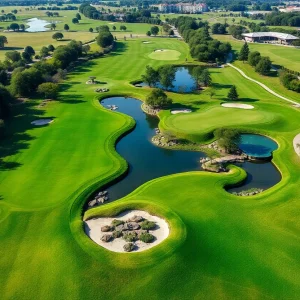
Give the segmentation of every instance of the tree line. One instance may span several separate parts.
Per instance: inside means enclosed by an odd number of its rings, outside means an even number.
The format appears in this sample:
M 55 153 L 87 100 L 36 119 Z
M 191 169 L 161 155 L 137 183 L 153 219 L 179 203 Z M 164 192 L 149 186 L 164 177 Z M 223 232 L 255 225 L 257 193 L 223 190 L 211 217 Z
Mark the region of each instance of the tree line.
M 256 51 L 250 52 L 249 49 L 247 42 L 242 47 L 240 52 L 239 55 L 239 60 L 243 61 L 248 61 L 249 65 L 253 66 L 255 69 L 255 71 L 262 75 L 266 76 L 270 74 L 270 71 L 272 67 L 272 64 L 270 58 L 261 56 L 260 52 Z M 297 74 L 292 74 L 288 72 L 289 71 L 283 69 L 279 71 L 279 75 L 280 81 L 287 89 L 292 90 L 299 93 L 300 91 L 300 81 L 298 78 Z
M 291 12 L 287 13 L 283 12 L 272 12 L 271 14 L 267 14 L 265 17 L 265 21 L 267 25 L 274 26 L 290 26 L 295 27 L 300 26 L 300 12 Z
M 255 68 L 255 71 L 262 75 L 266 76 L 270 74 L 270 71 L 272 67 L 271 59 L 267 56 L 261 56 L 260 52 L 256 51 L 250 52 L 249 47 L 247 43 L 244 43 L 244 44 L 241 49 L 239 54 L 238 59 L 244 62 L 246 61 L 252 66 Z
M 203 62 L 211 62 L 215 63 L 224 62 L 227 56 L 231 50 L 231 45 L 228 43 L 224 43 L 213 39 L 210 35 L 208 31 L 209 27 L 207 22 L 197 21 L 191 17 L 181 16 L 175 19 L 171 19 L 170 22 L 173 23 L 189 46 L 190 50 L 191 56 L 196 59 Z
M 159 18 L 155 18 L 151 16 L 151 14 L 150 10 L 143 9 L 135 11 L 129 12 L 126 11 L 120 16 L 124 22 L 131 23 L 147 23 L 159 25 L 161 24 L 161 20 Z M 98 11 L 95 7 L 86 2 L 87 3 L 82 3 L 79 7 L 79 11 L 86 17 L 92 19 L 102 20 L 109 21 L 118 21 L 119 19 L 113 14 L 109 14 Z

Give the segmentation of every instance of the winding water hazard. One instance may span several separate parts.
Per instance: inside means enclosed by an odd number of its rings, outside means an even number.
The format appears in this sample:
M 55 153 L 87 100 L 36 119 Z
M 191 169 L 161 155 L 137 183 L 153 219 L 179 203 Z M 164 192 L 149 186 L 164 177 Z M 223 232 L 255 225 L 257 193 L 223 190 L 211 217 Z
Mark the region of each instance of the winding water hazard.
M 141 102 L 137 99 L 121 97 L 111 97 L 101 101 L 102 105 L 107 108 L 116 105 L 119 111 L 132 117 L 136 122 L 136 126 L 134 130 L 124 137 L 117 143 L 116 148 L 117 152 L 128 162 L 129 166 L 128 174 L 119 181 L 105 188 L 109 194 L 109 200 L 115 200 L 125 196 L 146 182 L 152 179 L 171 174 L 190 171 L 201 170 L 200 158 L 206 157 L 205 153 L 194 151 L 184 151 L 159 148 L 152 143 L 151 139 L 155 134 L 155 130 L 158 126 L 159 120 L 157 117 L 146 115 L 141 108 Z M 245 169 L 248 175 L 247 179 L 241 187 L 231 189 L 230 191 L 236 191 L 248 189 L 253 187 L 265 189 L 269 188 L 279 182 L 281 178 L 279 172 L 271 162 L 263 162 L 259 163 L 249 162 L 244 162 L 237 165 Z

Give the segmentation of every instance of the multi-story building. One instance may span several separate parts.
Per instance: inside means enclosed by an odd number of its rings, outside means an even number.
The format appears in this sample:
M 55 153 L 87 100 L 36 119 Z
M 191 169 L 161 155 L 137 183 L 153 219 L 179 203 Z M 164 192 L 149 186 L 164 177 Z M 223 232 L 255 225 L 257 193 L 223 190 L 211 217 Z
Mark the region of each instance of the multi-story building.
M 176 4 L 160 4 L 159 6 L 159 10 L 160 12 L 169 13 L 200 13 L 208 11 L 208 8 L 206 4 L 204 3 L 178 3 Z

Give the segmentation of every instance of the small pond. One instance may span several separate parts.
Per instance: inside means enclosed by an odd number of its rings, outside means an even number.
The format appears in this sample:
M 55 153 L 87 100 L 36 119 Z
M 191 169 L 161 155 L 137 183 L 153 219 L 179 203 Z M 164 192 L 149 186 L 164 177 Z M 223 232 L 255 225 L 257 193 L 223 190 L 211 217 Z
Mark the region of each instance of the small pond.
M 117 152 L 128 162 L 129 166 L 128 172 L 123 178 L 107 187 L 106 189 L 109 193 L 110 200 L 115 200 L 125 196 L 144 183 L 152 179 L 171 174 L 196 170 L 201 170 L 199 159 L 206 156 L 203 152 L 173 150 L 160 148 L 151 143 L 151 139 L 155 134 L 155 130 L 158 126 L 159 120 L 157 117 L 147 115 L 141 109 L 141 101 L 132 98 L 118 97 L 112 97 L 100 101 L 104 108 L 115 104 L 118 108 L 118 111 L 128 115 L 134 118 L 136 122 L 136 126 L 134 130 L 119 141 L 116 146 Z M 248 189 L 253 187 L 266 189 L 271 187 L 280 181 L 281 177 L 279 172 L 271 162 L 264 162 L 260 164 L 249 162 L 245 162 L 238 165 L 247 171 L 248 176 L 246 181 L 241 188 L 230 189 L 230 192 L 235 191 Z
M 28 26 L 30 26 L 25 30 L 28 32 L 42 32 L 50 30 L 50 28 L 48 28 L 44 27 L 51 24 L 51 23 L 45 20 L 40 19 L 36 18 L 32 18 L 27 20 L 29 21 L 25 24 Z
M 191 67 L 176 67 L 175 79 L 172 83 L 174 87 L 169 89 L 169 91 L 177 92 L 182 93 L 188 93 L 193 91 L 196 90 L 197 86 L 195 80 L 192 76 L 191 73 L 193 68 Z M 140 87 L 147 86 L 147 84 L 143 82 L 137 84 L 134 86 Z M 156 83 L 156 87 L 161 88 L 163 88 L 160 83 Z
M 241 142 L 239 145 L 240 149 L 246 154 L 253 157 L 260 158 L 267 158 L 272 156 L 272 152 L 278 148 L 278 146 L 276 142 L 269 138 L 265 136 L 253 134 L 242 134 L 241 137 Z

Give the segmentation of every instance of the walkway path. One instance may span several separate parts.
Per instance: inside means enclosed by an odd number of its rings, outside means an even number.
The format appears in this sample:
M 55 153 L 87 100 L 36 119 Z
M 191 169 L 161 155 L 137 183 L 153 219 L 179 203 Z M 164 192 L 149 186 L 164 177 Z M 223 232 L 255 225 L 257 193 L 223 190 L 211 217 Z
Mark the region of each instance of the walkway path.
M 253 79 L 245 74 L 242 70 L 234 66 L 230 63 L 228 63 L 226 64 L 233 68 L 237 70 L 242 76 L 251 81 L 254 82 L 262 87 L 270 93 L 281 99 L 289 102 L 295 105 L 300 107 L 300 103 L 297 102 L 289 99 L 285 97 L 278 94 L 272 90 L 264 84 L 258 81 Z

